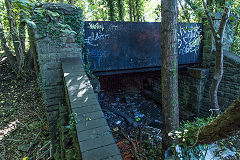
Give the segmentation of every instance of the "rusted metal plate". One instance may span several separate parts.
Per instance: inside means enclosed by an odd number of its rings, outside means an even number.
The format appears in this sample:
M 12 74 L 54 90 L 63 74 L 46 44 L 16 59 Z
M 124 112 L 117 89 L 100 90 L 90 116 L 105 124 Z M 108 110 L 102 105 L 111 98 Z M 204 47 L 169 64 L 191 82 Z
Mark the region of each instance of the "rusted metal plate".
M 146 68 L 146 69 L 153 68 L 161 68 L 161 23 L 153 22 L 155 23 L 145 22 L 121 22 L 99 21 L 86 21 L 85 24 L 85 47 L 84 51 L 85 57 L 85 62 L 89 61 L 90 68 L 93 72 L 110 71 L 128 70 L 132 70 Z M 178 52 L 179 56 L 178 59 L 180 64 L 199 63 L 200 61 L 202 31 L 202 24 L 196 23 L 189 24 L 179 23 L 178 28 Z

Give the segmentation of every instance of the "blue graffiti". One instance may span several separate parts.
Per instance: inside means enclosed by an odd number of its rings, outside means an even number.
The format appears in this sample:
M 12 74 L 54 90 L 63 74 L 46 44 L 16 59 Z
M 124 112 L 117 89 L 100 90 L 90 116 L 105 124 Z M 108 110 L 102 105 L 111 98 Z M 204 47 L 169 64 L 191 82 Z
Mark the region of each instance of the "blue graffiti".
M 101 49 L 90 49 L 89 52 L 89 56 L 91 57 L 98 58 L 98 62 L 97 60 L 99 67 L 100 65 L 101 58 L 105 56 L 106 55 L 106 51 L 102 51 Z
M 103 40 L 109 37 L 109 34 L 105 34 L 97 33 L 92 32 L 90 36 L 85 39 L 85 41 L 87 44 L 95 47 L 98 46 L 97 41 L 99 40 Z

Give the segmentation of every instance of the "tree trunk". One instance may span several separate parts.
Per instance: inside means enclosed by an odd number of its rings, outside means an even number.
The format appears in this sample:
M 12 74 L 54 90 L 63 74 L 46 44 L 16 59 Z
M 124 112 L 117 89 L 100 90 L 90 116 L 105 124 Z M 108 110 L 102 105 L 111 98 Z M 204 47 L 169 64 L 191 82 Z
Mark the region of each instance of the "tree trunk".
M 168 133 L 179 128 L 179 115 L 178 92 L 178 75 L 177 46 L 177 0 L 162 0 L 161 4 L 162 8 L 161 15 L 162 15 L 161 30 L 161 37 L 162 45 L 161 43 L 162 61 L 161 77 L 162 93 L 162 100 L 163 132 L 163 152 L 175 142 L 175 141 L 168 136 Z
M 135 4 L 136 8 L 135 6 L 136 10 L 136 21 L 139 22 L 140 20 L 140 14 L 141 10 L 139 2 L 139 0 L 136 0 Z
M 111 21 L 115 21 L 114 7 L 114 5 L 113 0 L 108 0 L 107 2 L 109 9 L 109 13 L 108 11 L 109 15 L 109 20 Z
M 211 107 L 215 110 L 215 115 L 218 115 L 220 112 L 220 108 L 218 104 L 218 99 L 217 94 L 219 85 L 222 79 L 223 73 L 223 53 L 222 40 L 216 41 L 215 39 L 216 49 L 216 58 L 215 62 L 216 62 L 214 75 L 211 86 L 209 91 Z
M 118 4 L 119 16 L 119 21 L 124 21 L 124 9 L 123 2 L 124 4 L 123 0 L 118 0 Z
M 202 0 L 205 11 L 206 14 L 209 21 L 210 26 L 212 31 L 216 46 L 216 62 L 214 75 L 211 86 L 210 87 L 210 92 L 209 90 L 211 108 L 214 109 L 215 109 L 215 115 L 220 113 L 220 108 L 218 104 L 218 100 L 217 96 L 218 88 L 222 78 L 223 74 L 223 35 L 230 13 L 231 8 L 231 4 L 230 2 L 230 6 L 225 6 L 224 12 L 222 16 L 218 30 L 216 31 L 214 27 L 213 21 L 208 9 L 207 5 L 204 0 Z
M 210 144 L 218 140 L 220 140 L 229 136 L 232 136 L 236 131 L 240 130 L 240 97 L 234 102 L 220 115 L 217 118 L 207 125 L 200 128 L 200 131 L 198 135 L 198 139 L 196 144 Z M 196 130 L 196 134 L 197 136 L 197 132 Z
M 133 6 L 132 8 L 133 4 L 132 6 L 132 0 L 129 0 L 129 18 L 131 23 L 132 21 L 132 14 Z
M 15 55 L 14 57 L 10 49 L 7 45 L 7 41 L 5 37 L 3 28 L 2 23 L 0 20 L 0 35 L 1 45 L 3 49 L 8 61 L 14 70 L 15 69 L 16 69 L 17 64 L 16 59 Z
M 10 32 L 12 37 L 14 47 L 15 55 L 16 53 L 16 58 L 18 66 L 18 72 L 21 72 L 24 66 L 24 53 L 23 49 L 21 45 L 21 40 L 18 33 L 16 19 L 15 20 L 15 15 L 12 10 L 13 10 L 12 1 L 10 0 L 5 0 L 5 3 L 7 11 L 8 19 L 10 28 Z
M 20 23 L 19 26 L 19 38 L 21 42 L 21 46 L 24 53 L 25 53 L 25 46 L 26 32 L 26 23 Z M 24 17 L 22 16 L 20 16 L 20 21 L 24 19 Z

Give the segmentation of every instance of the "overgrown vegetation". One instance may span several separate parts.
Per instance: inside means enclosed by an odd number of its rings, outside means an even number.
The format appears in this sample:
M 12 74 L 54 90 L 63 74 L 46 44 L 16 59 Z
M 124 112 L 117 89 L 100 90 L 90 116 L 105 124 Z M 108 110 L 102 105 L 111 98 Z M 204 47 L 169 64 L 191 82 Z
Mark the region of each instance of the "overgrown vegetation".
M 29 76 L 25 80 L 17 78 L 16 73 L 12 72 L 10 67 L 5 58 L 0 53 L 0 120 L 0 159 L 12 160 L 16 160 L 28 157 L 29 160 L 35 160 L 38 158 L 40 158 L 43 153 L 51 147 L 47 145 L 47 148 L 43 148 L 50 140 L 48 132 L 48 126 L 46 117 L 44 113 L 45 109 L 36 78 L 35 76 Z
M 43 105 L 37 84 L 34 76 L 30 76 L 33 72 L 38 70 L 37 63 L 33 33 L 33 29 L 38 29 L 40 38 L 48 36 L 57 41 L 57 46 L 62 47 L 62 34 L 68 35 L 73 34 L 78 44 L 83 46 L 83 32 L 81 29 L 83 25 L 83 17 L 78 14 L 72 15 L 61 16 L 61 11 L 54 12 L 47 10 L 41 8 L 42 4 L 38 1 L 31 0 L 0 0 L 0 42 L 1 40 L 0 59 L 1 88 L 0 115 L 3 120 L 0 124 L 1 133 L 7 133 L 5 137 L 0 137 L 1 145 L 1 157 L 6 157 L 10 159 L 17 159 L 27 157 L 30 159 L 35 159 L 41 155 L 45 148 L 41 148 L 49 144 L 49 140 L 47 132 L 46 117 L 40 113 L 44 112 Z M 86 0 L 74 2 L 76 6 L 80 6 L 83 10 L 87 20 L 136 21 L 160 21 L 161 17 L 161 10 L 160 1 L 128 0 Z M 197 159 L 204 159 L 208 146 L 197 145 L 196 132 L 201 127 L 210 123 L 212 119 L 203 120 L 198 118 L 196 122 L 188 122 L 184 123 L 178 132 L 173 133 L 174 136 L 181 139 L 180 143 L 177 145 L 181 147 L 181 153 L 180 157 L 178 152 L 175 152 L 178 158 L 190 158 L 194 157 Z M 240 20 L 240 1 L 233 1 L 232 8 L 226 32 L 228 36 L 227 38 L 231 44 L 231 51 L 240 55 Z M 200 22 L 205 18 L 202 3 L 196 0 L 179 0 L 179 21 L 186 22 Z M 224 11 L 222 4 L 228 9 L 229 5 L 220 2 L 213 4 L 209 4 L 207 9 L 211 11 L 210 17 L 214 17 L 220 12 Z M 223 37 L 216 32 L 214 35 L 216 39 Z M 12 67 L 10 68 L 6 63 L 5 55 Z M 156 152 L 149 150 L 146 154 L 156 154 Z M 68 154 L 71 155 L 72 151 L 68 149 Z M 130 140 L 129 141 L 134 147 L 134 142 Z M 26 78 L 18 80 L 19 76 Z M 10 72 L 11 69 L 16 73 Z M 185 140 L 188 136 L 188 141 Z M 196 137 L 191 139 L 190 137 Z

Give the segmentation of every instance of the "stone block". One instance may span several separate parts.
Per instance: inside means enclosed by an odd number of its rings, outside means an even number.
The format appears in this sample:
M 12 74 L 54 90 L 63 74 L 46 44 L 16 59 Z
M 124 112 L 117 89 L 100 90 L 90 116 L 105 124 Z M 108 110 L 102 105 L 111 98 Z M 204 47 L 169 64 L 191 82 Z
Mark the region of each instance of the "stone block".
M 94 103 L 97 102 L 97 99 L 95 94 L 94 93 L 86 94 L 82 92 L 76 92 L 75 94 L 69 95 L 69 99 L 71 103 L 74 102 L 80 103 L 79 102 L 84 105 L 88 105 L 93 103 L 94 101 Z
M 81 152 L 85 152 L 90 150 L 103 147 L 108 145 L 115 144 L 115 142 L 112 135 L 111 134 L 107 134 L 105 135 L 91 139 L 89 139 L 85 141 L 80 142 L 79 145 L 80 143 Z
M 47 118 L 50 124 L 52 123 L 56 124 L 54 123 L 58 123 L 57 122 L 59 111 L 50 111 L 52 112 L 47 112 Z M 56 127 L 56 126 L 55 125 L 55 127 Z
M 99 104 L 95 95 L 93 94 L 89 94 L 91 95 L 86 95 L 82 98 L 81 99 L 73 98 L 72 99 L 71 104 L 71 108 L 74 109 L 76 108 L 90 106 L 99 105 Z
M 98 118 L 100 119 L 91 120 L 81 123 L 77 123 L 76 126 L 77 132 L 80 132 L 92 129 L 103 126 L 107 126 L 107 123 L 105 118 Z
M 72 112 L 76 115 L 77 120 L 79 123 L 84 122 L 91 120 L 102 118 L 104 118 L 104 115 L 102 111 L 100 110 L 101 111 L 91 112 L 81 112 L 81 110 L 77 110 L 77 109 Z M 74 112 L 74 111 L 78 111 L 79 112 Z
M 102 111 L 100 105 L 98 104 L 86 106 L 84 106 L 80 104 L 78 107 L 79 108 L 72 108 L 72 112 L 74 113 L 78 113 L 82 115 L 83 114 L 94 112 L 97 112 Z
M 53 107 L 52 109 L 51 106 L 60 105 L 58 104 L 63 104 L 64 102 L 64 98 L 62 97 L 55 97 L 53 98 L 46 98 L 45 100 L 45 104 L 47 108 L 47 111 L 51 111 L 56 109 Z
M 117 144 L 113 144 L 99 148 L 90 150 L 82 153 L 82 159 L 85 160 L 100 160 L 107 159 L 114 156 L 118 156 L 116 157 L 119 158 L 120 153 L 116 145 Z
M 112 156 L 105 159 L 106 160 L 122 160 L 122 158 L 120 154 L 118 155 Z
M 64 97 L 64 90 L 62 85 L 57 85 L 59 86 L 53 86 L 45 87 L 43 88 L 45 93 L 46 98 L 50 99 L 56 97 Z
M 83 66 L 82 63 L 82 59 L 81 61 L 80 57 L 75 57 L 77 58 L 68 58 L 62 59 L 62 66 L 64 73 L 70 73 L 79 72 L 83 72 L 85 71 Z
M 188 67 L 188 69 L 187 69 L 191 77 L 199 79 L 206 78 L 206 77 L 208 74 L 208 70 L 203 68 L 192 68 Z
M 98 127 L 90 130 L 86 130 L 78 133 L 78 140 L 79 142 L 89 140 L 87 139 L 92 139 L 103 136 L 104 135 L 112 134 L 112 133 L 109 127 L 107 126 L 100 126 L 102 127 Z
M 58 111 L 59 109 L 59 105 L 52 105 L 50 106 L 46 106 L 46 111 L 49 112 Z

